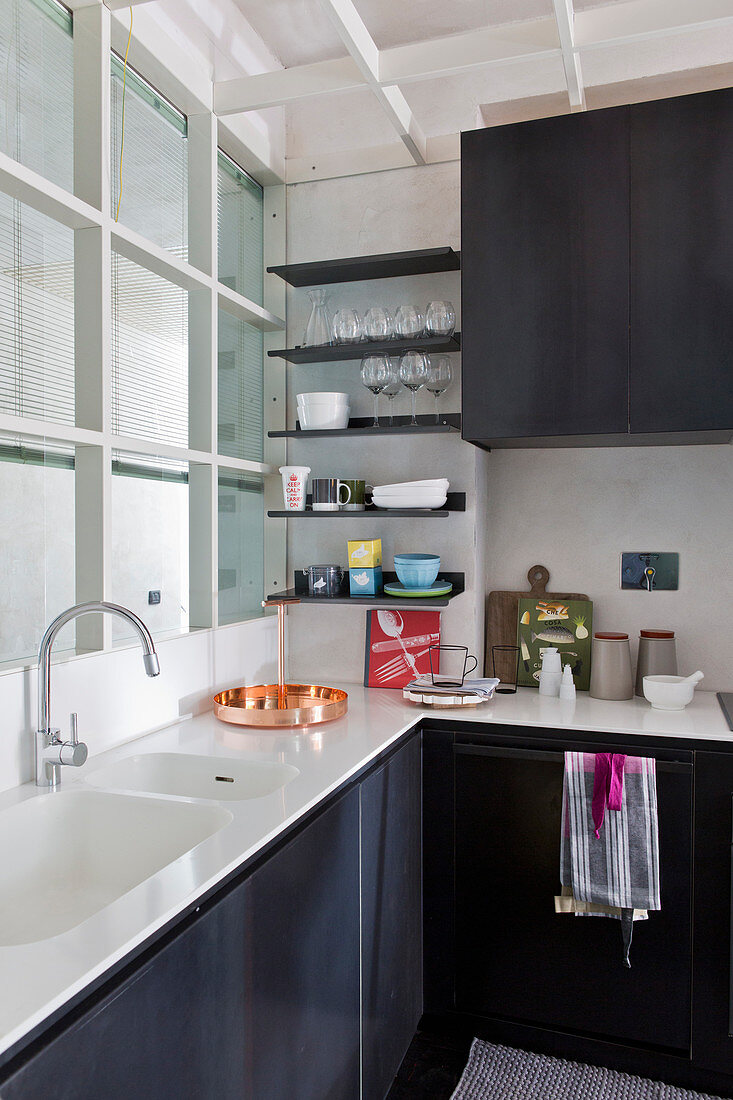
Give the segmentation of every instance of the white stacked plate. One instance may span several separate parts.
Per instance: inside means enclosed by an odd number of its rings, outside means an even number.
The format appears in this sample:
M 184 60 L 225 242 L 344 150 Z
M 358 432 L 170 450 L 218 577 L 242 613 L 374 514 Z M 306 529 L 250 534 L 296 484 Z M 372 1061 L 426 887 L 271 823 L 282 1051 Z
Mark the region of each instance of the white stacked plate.
M 298 419 L 302 430 L 317 430 L 342 429 L 348 426 L 350 413 L 349 394 L 337 392 L 312 392 L 297 395 Z
M 441 508 L 446 502 L 450 482 L 446 479 L 428 479 L 428 480 L 389 484 L 374 487 L 372 498 L 374 506 L 378 508 L 407 510 L 414 509 L 430 509 Z

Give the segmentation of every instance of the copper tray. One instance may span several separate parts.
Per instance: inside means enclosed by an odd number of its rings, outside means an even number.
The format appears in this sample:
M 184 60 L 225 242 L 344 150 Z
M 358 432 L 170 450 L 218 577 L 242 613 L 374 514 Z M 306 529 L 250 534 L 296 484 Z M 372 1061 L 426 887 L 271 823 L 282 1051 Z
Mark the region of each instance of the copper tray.
M 295 727 L 321 723 L 337 719 L 346 713 L 348 705 L 348 695 L 344 690 L 316 685 L 284 684 L 281 690 L 277 684 L 227 689 L 214 697 L 214 713 L 218 719 L 233 724 L 254 727 Z

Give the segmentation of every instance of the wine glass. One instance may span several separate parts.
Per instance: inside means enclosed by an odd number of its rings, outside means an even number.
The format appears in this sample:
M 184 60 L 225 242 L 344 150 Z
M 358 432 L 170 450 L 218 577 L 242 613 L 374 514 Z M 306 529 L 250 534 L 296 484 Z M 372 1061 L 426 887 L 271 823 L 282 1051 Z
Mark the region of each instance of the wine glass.
M 375 341 L 383 341 L 394 337 L 394 321 L 391 312 L 383 306 L 372 306 L 366 311 L 364 322 L 364 331 L 368 340 Z
M 394 399 L 404 389 L 399 370 L 399 360 L 390 360 L 390 372 L 388 381 L 381 391 L 388 399 L 389 418 L 390 426 L 394 426 L 394 418 L 392 408 L 392 403 Z
M 416 307 L 412 305 L 400 305 L 395 315 L 395 331 L 398 337 L 407 339 L 421 336 L 424 331 L 425 320 L 422 312 Z
M 430 336 L 437 336 L 450 337 L 455 329 L 456 317 L 454 307 L 450 301 L 434 301 L 429 303 L 426 313 L 426 333 Z
M 453 378 L 451 362 L 447 356 L 440 356 L 430 359 L 427 379 L 425 385 L 426 389 L 434 395 L 435 403 L 435 424 L 439 423 L 438 397 L 449 388 Z
M 352 308 L 341 308 L 334 313 L 333 324 L 333 334 L 335 341 L 339 344 L 350 344 L 359 342 L 363 334 L 362 322 L 357 311 Z
M 389 380 L 390 374 L 390 362 L 387 355 L 368 355 L 363 357 L 361 368 L 361 380 L 363 385 L 372 392 L 374 399 L 374 416 L 373 427 L 379 428 L 378 405 L 378 396 Z
M 427 381 L 429 361 L 427 356 L 422 350 L 409 350 L 401 357 L 399 373 L 402 383 L 411 393 L 411 426 L 418 426 L 416 415 L 416 392 Z

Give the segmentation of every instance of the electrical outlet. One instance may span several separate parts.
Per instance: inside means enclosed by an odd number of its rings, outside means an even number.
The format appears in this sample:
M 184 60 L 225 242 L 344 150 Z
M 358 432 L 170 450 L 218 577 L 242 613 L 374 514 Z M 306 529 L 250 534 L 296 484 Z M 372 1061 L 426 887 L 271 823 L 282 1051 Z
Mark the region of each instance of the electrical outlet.
M 620 585 L 622 589 L 631 589 L 643 591 L 679 590 L 679 554 L 675 552 L 622 552 L 621 557 L 621 570 Z
M 161 602 L 161 590 L 149 590 L 148 595 L 148 605 L 159 605 Z

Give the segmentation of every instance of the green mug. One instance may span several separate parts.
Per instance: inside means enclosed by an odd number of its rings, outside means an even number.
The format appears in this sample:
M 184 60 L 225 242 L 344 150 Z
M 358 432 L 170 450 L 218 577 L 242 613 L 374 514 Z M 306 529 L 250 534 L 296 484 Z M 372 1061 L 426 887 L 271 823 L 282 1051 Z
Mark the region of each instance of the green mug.
M 339 505 L 341 511 L 365 511 L 365 496 L 367 485 L 364 480 L 352 479 L 341 479 L 342 483 L 349 487 L 351 495 L 348 503 Z

